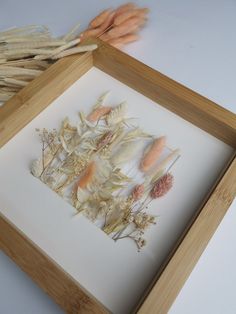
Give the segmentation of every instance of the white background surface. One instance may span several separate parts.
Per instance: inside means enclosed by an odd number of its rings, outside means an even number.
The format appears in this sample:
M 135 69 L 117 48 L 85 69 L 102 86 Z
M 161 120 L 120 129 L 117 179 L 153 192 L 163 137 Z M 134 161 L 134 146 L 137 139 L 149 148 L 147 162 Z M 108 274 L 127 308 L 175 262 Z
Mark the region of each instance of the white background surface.
M 149 65 L 231 110 L 235 111 L 236 90 L 235 85 L 236 59 L 236 41 L 235 36 L 236 18 L 236 2 L 232 0 L 218 1 L 183 1 L 154 0 L 137 2 L 148 5 L 152 11 L 149 24 L 143 32 L 143 39 L 138 43 L 133 44 L 126 50 L 132 55 Z M 236 314 L 236 274 L 235 270 L 236 254 L 235 242 L 236 236 L 236 204 L 234 204 L 229 211 L 211 242 L 170 311 L 170 313 L 193 314 L 197 313 L 210 314 Z M 55 33 L 60 34 L 65 31 L 76 22 L 80 20 L 83 26 L 96 14 L 102 9 L 111 6 L 115 1 L 60 1 L 11 1 L 5 1 L 1 0 L 0 5 L 0 28 L 33 23 L 43 23 L 49 25 Z M 59 309 L 11 262 L 1 252 L 0 259 L 0 313 L 25 313 L 60 313 Z M 124 2 L 116 0 L 116 4 Z

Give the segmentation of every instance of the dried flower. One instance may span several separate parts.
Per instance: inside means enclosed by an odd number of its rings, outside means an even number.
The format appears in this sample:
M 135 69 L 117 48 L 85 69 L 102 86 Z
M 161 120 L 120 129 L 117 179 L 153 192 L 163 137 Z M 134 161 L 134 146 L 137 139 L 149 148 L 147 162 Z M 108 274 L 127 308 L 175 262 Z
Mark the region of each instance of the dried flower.
M 180 150 L 178 149 L 173 150 L 162 162 L 161 160 L 161 162 L 155 169 L 155 173 L 157 173 L 161 171 L 165 170 L 165 169 L 173 160 L 177 160 L 177 159 L 180 155 Z
M 135 202 L 141 199 L 144 193 L 144 184 L 138 184 L 140 185 L 136 185 L 133 190 L 131 194 L 131 196 L 134 202 Z
M 127 104 L 126 102 L 122 102 L 121 104 L 111 110 L 109 114 L 106 116 L 106 120 L 108 125 L 113 125 L 118 123 L 122 121 L 123 120 L 126 113 L 127 108 Z
M 146 8 L 138 8 L 134 3 L 129 3 L 119 7 L 115 10 L 106 10 L 102 12 L 90 22 L 88 29 L 83 32 L 80 37 L 83 40 L 89 37 L 100 37 L 104 41 L 106 41 L 110 44 L 118 48 L 120 48 L 125 44 L 136 40 L 140 37 L 136 34 L 145 23 L 147 19 L 147 15 L 149 10 Z
M 154 165 L 160 156 L 166 143 L 166 138 L 167 137 L 163 136 L 162 137 L 155 139 L 151 144 L 149 148 L 146 153 L 145 153 L 140 165 L 140 170 L 146 172 Z
M 97 108 L 88 115 L 87 120 L 90 122 L 96 122 L 109 113 L 110 113 L 111 109 L 111 107 L 109 107 L 101 106 Z
M 161 178 L 155 182 L 153 187 L 150 193 L 151 198 L 154 199 L 164 196 L 168 191 L 172 188 L 173 184 L 174 177 L 169 173 L 168 173 L 164 175 Z
M 136 244 L 138 248 L 138 251 L 140 251 L 140 249 L 144 247 L 146 244 L 147 243 L 145 239 L 141 237 L 137 238 L 139 239 L 135 239 Z
M 137 228 L 141 230 L 143 230 L 147 229 L 150 225 L 151 224 L 155 224 L 155 217 L 144 212 L 140 212 L 134 216 L 134 222 Z
M 87 167 L 84 173 L 75 185 L 75 190 L 77 190 L 79 188 L 83 189 L 86 188 L 89 183 L 91 183 L 92 180 L 94 176 L 96 169 L 96 165 L 94 161 L 92 161 Z
M 109 132 L 105 133 L 99 141 L 97 145 L 97 150 L 98 150 L 103 147 L 104 147 L 110 143 L 112 139 L 114 134 L 113 133 L 112 131 L 107 131 Z
M 133 159 L 136 155 L 140 148 L 140 142 L 138 141 L 134 141 L 132 142 L 128 142 L 121 145 L 117 152 L 112 156 L 111 160 L 112 162 L 115 166 L 119 166 Z
M 107 93 L 100 96 L 93 108 L 90 119 L 98 123 L 91 123 L 81 111 L 79 114 L 81 122 L 75 126 L 71 125 L 68 118 L 64 119 L 58 131 L 38 130 L 42 146 L 42 150 L 40 158 L 34 161 L 31 166 L 31 172 L 50 188 L 72 204 L 78 213 L 83 213 L 89 220 L 93 221 L 108 235 L 115 241 L 123 239 L 131 239 L 139 251 L 147 243 L 143 236 L 146 230 L 155 223 L 155 217 L 149 214 L 146 209 L 148 208 L 146 202 L 165 195 L 173 185 L 173 176 L 169 173 L 162 175 L 169 171 L 173 163 L 167 169 L 162 170 L 179 151 L 174 151 L 158 165 L 162 169 L 153 173 L 146 175 L 142 184 L 134 183 L 134 179 L 129 174 L 124 174 L 120 166 L 136 160 L 137 155 L 140 151 L 140 145 L 143 140 L 154 137 L 145 133 L 139 128 L 127 124 L 125 117 L 126 107 L 124 102 L 107 113 L 103 106 Z M 165 143 L 165 138 L 160 138 L 153 141 L 143 159 L 143 164 L 145 171 L 159 157 Z M 131 183 L 134 189 L 126 195 Z M 146 188 L 151 190 L 150 194 L 145 193 Z M 100 119 L 106 114 L 105 119 Z M 139 202 L 145 196 L 144 200 Z
M 41 173 L 42 175 L 43 169 L 43 165 L 41 160 L 39 159 L 37 159 L 33 161 L 31 167 L 31 173 L 36 177 L 40 177 Z

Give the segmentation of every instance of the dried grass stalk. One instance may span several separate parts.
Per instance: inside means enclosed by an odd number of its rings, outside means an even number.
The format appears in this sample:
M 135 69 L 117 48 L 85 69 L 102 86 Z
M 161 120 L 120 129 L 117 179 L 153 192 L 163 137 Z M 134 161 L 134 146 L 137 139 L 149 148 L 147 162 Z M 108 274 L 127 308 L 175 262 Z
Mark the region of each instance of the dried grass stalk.
M 166 142 L 166 137 L 163 136 L 153 141 L 150 146 L 147 152 L 145 153 L 140 165 L 140 170 L 146 172 L 154 165 L 160 156 L 165 146 Z
M 96 49 L 97 49 L 97 45 L 95 44 L 90 44 L 92 45 L 77 46 L 79 47 L 69 49 L 62 52 L 52 57 L 53 61 L 55 59 L 59 59 L 67 56 L 79 53 L 88 51 L 92 51 Z
M 28 85 L 28 82 L 26 81 L 24 81 L 12 78 L 6 78 L 3 80 L 7 83 L 9 83 L 17 86 L 21 86 L 23 87 Z

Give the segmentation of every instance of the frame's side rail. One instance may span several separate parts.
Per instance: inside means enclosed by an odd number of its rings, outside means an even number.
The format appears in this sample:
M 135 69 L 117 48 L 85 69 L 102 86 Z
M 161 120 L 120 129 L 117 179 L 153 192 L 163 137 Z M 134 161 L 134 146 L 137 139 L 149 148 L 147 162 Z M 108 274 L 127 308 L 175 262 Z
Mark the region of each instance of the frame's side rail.
M 138 310 L 138 314 L 155 313 L 162 314 L 166 314 L 194 267 L 207 245 L 218 226 L 235 197 L 236 193 L 236 157 L 234 159 L 223 177 L 215 189 L 190 228 L 163 271 L 157 279 L 150 292 Z
M 0 109 L 0 147 L 1 147 L 43 110 L 54 100 L 59 96 L 77 80 L 89 70 L 93 65 L 93 59 L 91 51 L 83 54 L 64 58 L 60 60 L 51 66 L 44 72 L 3 105 Z
M 103 314 L 108 313 L 102 305 L 92 297 L 90 295 L 87 291 L 84 291 L 74 279 L 68 275 L 65 271 L 37 247 L 31 240 L 27 238 L 14 226 L 4 217 L 0 213 L 0 248 L 17 264 L 48 294 L 69 314 L 87 313 L 94 314 Z
M 120 51 L 101 41 L 96 40 L 100 49 L 93 51 L 94 61 L 94 65 L 98 68 L 107 73 L 151 99 L 190 122 L 230 145 L 236 148 L 236 116 L 232 113 L 209 100 L 160 73 Z

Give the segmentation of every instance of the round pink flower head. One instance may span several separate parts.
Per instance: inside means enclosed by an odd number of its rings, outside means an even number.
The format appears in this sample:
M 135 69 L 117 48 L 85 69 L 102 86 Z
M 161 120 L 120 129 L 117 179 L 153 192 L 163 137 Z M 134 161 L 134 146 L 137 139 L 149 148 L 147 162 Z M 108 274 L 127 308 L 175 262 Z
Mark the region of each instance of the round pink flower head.
M 136 185 L 133 190 L 131 196 L 132 198 L 135 202 L 141 199 L 144 193 L 144 185 L 142 184 L 138 184 L 140 185 Z
M 154 185 L 150 193 L 151 198 L 155 199 L 163 196 L 172 188 L 173 184 L 174 176 L 169 173 L 168 173 L 164 175 L 154 183 Z

